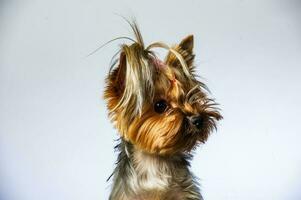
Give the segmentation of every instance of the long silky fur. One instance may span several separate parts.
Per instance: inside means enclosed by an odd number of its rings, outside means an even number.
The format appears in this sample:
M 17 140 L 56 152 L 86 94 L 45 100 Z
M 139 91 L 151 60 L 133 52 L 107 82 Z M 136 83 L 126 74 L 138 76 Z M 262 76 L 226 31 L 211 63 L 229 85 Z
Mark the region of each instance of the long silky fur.
M 128 131 L 124 128 L 127 124 L 131 123 L 135 116 L 139 115 L 141 116 L 142 109 L 144 104 L 153 100 L 155 88 L 154 87 L 154 75 L 155 71 L 153 66 L 152 60 L 156 59 L 156 56 L 152 49 L 157 48 L 162 48 L 170 51 L 169 55 L 175 62 L 179 62 L 179 66 L 181 66 L 188 80 L 194 79 L 187 65 L 187 60 L 181 55 L 180 50 L 173 47 L 170 47 L 166 44 L 162 42 L 157 42 L 153 43 L 146 47 L 145 46 L 141 33 L 136 23 L 127 21 L 130 25 L 133 31 L 136 40 L 130 38 L 133 43 L 129 45 L 125 44 L 121 45 L 121 49 L 117 53 L 121 52 L 125 54 L 126 60 L 126 67 L 125 65 L 126 72 L 124 82 L 124 87 L 121 98 L 119 99 L 117 104 L 113 108 L 109 109 L 112 121 L 116 120 L 115 113 L 116 110 L 124 110 L 121 112 L 119 112 L 123 121 L 121 125 L 118 128 L 122 129 L 122 133 Z M 118 60 L 113 56 L 114 62 L 113 60 L 110 70 L 111 74 L 113 70 L 117 65 L 118 68 Z M 111 98 L 109 94 L 105 93 L 105 98 L 109 99 Z M 186 56 L 185 54 L 182 55 Z
M 119 153 L 116 165 L 117 165 L 113 173 L 113 187 L 109 200 L 134 200 L 138 199 L 137 196 L 142 199 L 175 200 L 201 200 L 203 199 L 200 193 L 199 186 L 197 182 L 197 178 L 190 172 L 189 168 L 192 155 L 185 153 L 170 157 L 156 157 L 158 156 L 148 154 L 134 148 L 133 145 L 121 139 L 115 148 Z M 153 193 L 145 196 L 139 196 L 142 191 L 154 190 L 153 189 L 157 191 Z M 175 192 L 179 189 L 179 193 Z M 165 191 L 171 191 L 166 193 Z
M 214 99 L 209 98 L 206 85 L 196 79 L 193 62 L 194 56 L 192 51 L 193 45 L 193 37 L 188 35 L 180 44 L 171 47 L 162 42 L 156 42 L 146 46 L 136 23 L 128 22 L 133 30 L 135 37 L 130 44 L 122 44 L 120 50 L 116 53 L 121 56 L 113 60 L 107 80 L 107 84 L 104 95 L 106 100 L 110 118 L 118 130 L 120 135 L 119 143 L 115 148 L 119 153 L 115 169 L 110 177 L 113 182 L 110 200 L 202 200 L 198 184 L 196 179 L 189 169 L 193 150 L 201 143 L 205 142 L 212 130 L 216 129 L 216 124 L 218 120 L 222 119 Z M 169 104 L 169 110 L 161 114 L 155 113 L 153 106 L 154 102 L 163 96 Z M 197 114 L 203 117 L 203 126 L 201 132 L 191 125 L 188 120 L 191 116 Z M 162 48 L 168 51 L 165 61 L 160 64 L 153 50 L 155 48 Z

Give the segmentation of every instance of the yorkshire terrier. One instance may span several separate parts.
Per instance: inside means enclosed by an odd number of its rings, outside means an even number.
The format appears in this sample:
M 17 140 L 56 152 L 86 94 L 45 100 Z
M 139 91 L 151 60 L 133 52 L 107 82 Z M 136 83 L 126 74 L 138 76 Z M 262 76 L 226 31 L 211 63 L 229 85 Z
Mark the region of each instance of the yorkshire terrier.
M 199 200 L 203 199 L 200 193 L 199 186 L 194 176 L 189 169 L 193 150 L 200 144 L 205 142 L 210 134 L 216 128 L 217 120 L 223 119 L 214 100 L 208 97 L 208 89 L 205 84 L 198 80 L 194 70 L 193 35 L 189 35 L 177 45 L 171 47 L 161 42 L 155 42 L 146 47 L 136 23 L 130 23 L 135 35 L 135 40 L 131 39 L 131 45 L 123 44 L 106 80 L 106 86 L 104 94 L 110 117 L 120 134 L 120 143 L 115 147 L 119 152 L 117 163 L 113 175 L 113 184 L 109 200 Z M 162 48 L 168 51 L 164 61 L 160 60 L 153 50 L 155 48 Z

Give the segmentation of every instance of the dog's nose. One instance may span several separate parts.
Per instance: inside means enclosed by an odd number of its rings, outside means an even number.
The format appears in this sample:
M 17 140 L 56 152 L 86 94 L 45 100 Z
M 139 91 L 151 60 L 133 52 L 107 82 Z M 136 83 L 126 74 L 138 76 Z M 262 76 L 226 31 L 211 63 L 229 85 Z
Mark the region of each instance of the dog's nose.
M 203 118 L 200 116 L 193 116 L 195 117 L 191 117 L 190 120 L 193 125 L 198 129 L 201 129 L 203 125 Z

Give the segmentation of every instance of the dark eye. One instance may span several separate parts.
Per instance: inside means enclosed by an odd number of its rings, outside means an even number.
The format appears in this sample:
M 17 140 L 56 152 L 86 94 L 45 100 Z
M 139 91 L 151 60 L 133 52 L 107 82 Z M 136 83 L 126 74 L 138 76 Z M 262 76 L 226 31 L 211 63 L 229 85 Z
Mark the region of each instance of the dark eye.
M 164 100 L 160 100 L 156 102 L 155 101 L 154 108 L 155 112 L 159 113 L 160 114 L 166 111 L 167 107 L 167 102 Z

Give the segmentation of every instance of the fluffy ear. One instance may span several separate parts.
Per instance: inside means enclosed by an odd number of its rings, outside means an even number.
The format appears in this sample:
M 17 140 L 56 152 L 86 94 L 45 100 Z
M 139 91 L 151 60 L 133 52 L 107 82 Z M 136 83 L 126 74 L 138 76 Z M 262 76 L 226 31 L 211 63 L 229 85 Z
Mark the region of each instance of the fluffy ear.
M 181 54 L 185 61 L 188 67 L 192 70 L 193 66 L 194 57 L 193 50 L 194 42 L 193 35 L 189 35 L 183 39 L 179 44 L 174 47 L 175 50 Z M 179 60 L 176 57 L 173 53 L 169 52 L 167 56 L 165 61 L 166 63 L 167 64 L 171 66 L 178 67 L 180 64 Z
M 192 53 L 194 44 L 194 39 L 193 35 L 189 35 L 183 39 L 178 46 L 183 50 L 187 51 L 188 52 Z
M 104 92 L 104 97 L 107 101 L 107 105 L 110 112 L 112 113 L 112 112 L 118 103 L 124 91 L 125 87 L 126 66 L 126 56 L 124 52 L 121 52 L 120 55 L 119 59 L 117 60 L 118 66 L 111 71 L 106 79 L 107 85 Z
M 153 97 L 154 91 L 153 76 L 154 72 L 154 68 L 149 65 L 149 60 L 140 44 L 136 43 L 129 46 L 123 44 L 119 59 L 118 65 L 114 70 L 109 76 L 109 80 L 107 89 L 105 92 L 105 99 L 114 99 L 115 106 L 110 110 L 115 110 L 121 108 L 127 114 L 131 113 L 133 115 L 141 114 L 143 105 L 146 101 L 150 101 Z
M 126 67 L 126 56 L 124 52 L 121 52 L 120 54 L 118 67 L 114 70 L 117 70 L 112 73 L 116 75 L 111 78 L 113 78 L 112 82 L 114 83 L 115 90 L 119 93 L 117 94 L 122 94 L 123 91 L 125 86 Z

